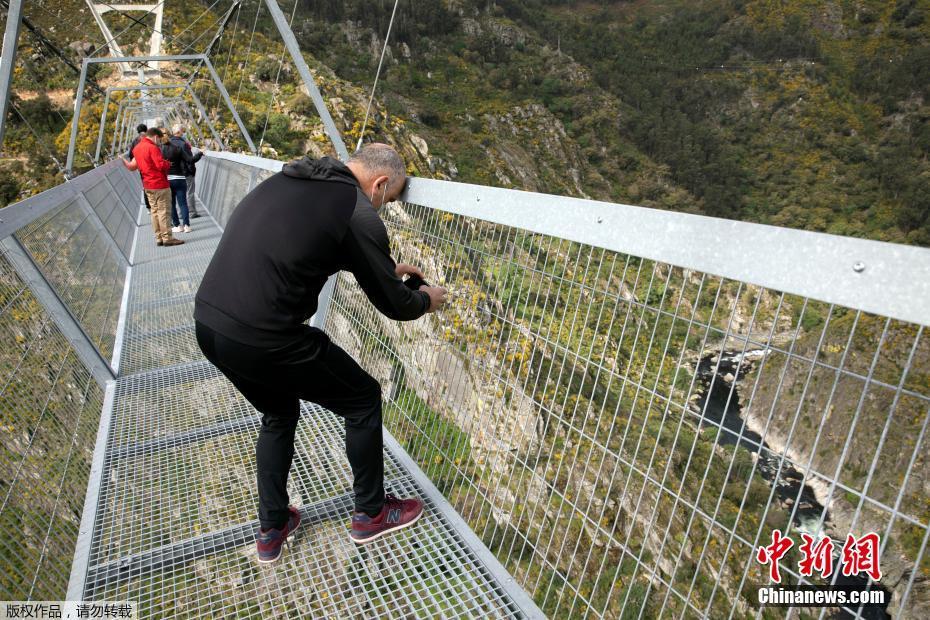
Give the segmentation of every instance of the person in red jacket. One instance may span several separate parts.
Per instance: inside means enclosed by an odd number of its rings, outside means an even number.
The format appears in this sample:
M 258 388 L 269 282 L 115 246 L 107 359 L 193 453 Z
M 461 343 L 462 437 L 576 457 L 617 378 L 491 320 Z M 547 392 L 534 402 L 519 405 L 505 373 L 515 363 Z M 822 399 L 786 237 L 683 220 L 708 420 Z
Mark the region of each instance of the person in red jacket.
M 158 246 L 171 246 L 183 244 L 183 240 L 174 239 L 168 223 L 168 210 L 171 204 L 171 189 L 166 175 L 170 167 L 170 162 L 164 158 L 160 145 L 163 134 L 160 129 L 154 127 L 147 130 L 146 135 L 132 150 L 133 161 L 122 160 L 129 170 L 139 170 L 142 178 L 143 189 L 151 207 L 152 226 Z

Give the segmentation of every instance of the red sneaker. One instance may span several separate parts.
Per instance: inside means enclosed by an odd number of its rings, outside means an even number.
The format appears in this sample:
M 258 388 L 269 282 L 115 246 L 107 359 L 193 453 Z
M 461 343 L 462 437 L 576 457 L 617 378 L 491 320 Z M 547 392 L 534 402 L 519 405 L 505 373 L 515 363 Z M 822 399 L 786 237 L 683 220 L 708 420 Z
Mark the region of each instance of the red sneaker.
M 386 494 L 384 506 L 379 514 L 375 517 L 371 517 L 363 512 L 355 512 L 352 516 L 352 526 L 350 537 L 357 544 L 366 544 L 385 534 L 408 527 L 416 522 L 422 516 L 424 503 L 418 499 L 399 499 L 390 494 Z
M 290 505 L 288 508 L 290 515 L 287 523 L 280 529 L 259 530 L 257 538 L 258 561 L 261 563 L 270 563 L 274 562 L 280 558 L 284 541 L 293 535 L 299 527 L 301 520 L 300 512 L 295 508 Z

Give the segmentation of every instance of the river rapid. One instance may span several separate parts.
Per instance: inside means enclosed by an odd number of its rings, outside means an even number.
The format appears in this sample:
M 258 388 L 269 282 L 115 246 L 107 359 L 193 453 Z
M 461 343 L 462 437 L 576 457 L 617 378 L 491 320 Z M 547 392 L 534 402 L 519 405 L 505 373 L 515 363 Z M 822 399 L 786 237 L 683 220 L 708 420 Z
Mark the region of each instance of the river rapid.
M 707 355 L 701 358 L 697 371 L 701 387 L 697 404 L 702 414 L 702 426 L 720 426 L 723 430 L 718 439 L 720 444 L 729 445 L 739 444 L 759 458 L 753 473 L 775 489 L 775 499 L 793 510 L 792 516 L 795 544 L 800 544 L 800 532 L 816 537 L 826 535 L 833 538 L 836 552 L 834 567 L 839 568 L 838 555 L 847 533 L 830 531 L 830 514 L 819 502 L 812 488 L 804 483 L 803 473 L 794 467 L 787 459 L 782 462 L 782 455 L 772 450 L 759 434 L 747 428 L 743 419 L 739 396 L 741 381 L 757 360 L 764 356 L 764 351 L 739 352 L 725 350 L 721 356 Z M 862 608 L 860 617 L 869 620 L 885 620 L 891 618 L 884 607 Z M 866 577 L 845 577 L 840 574 L 835 581 L 837 585 L 865 588 L 868 582 Z M 832 618 L 853 618 L 858 616 L 838 608 L 830 614 Z M 885 603 L 890 602 L 891 594 L 886 588 Z M 885 588 L 873 583 L 871 589 Z

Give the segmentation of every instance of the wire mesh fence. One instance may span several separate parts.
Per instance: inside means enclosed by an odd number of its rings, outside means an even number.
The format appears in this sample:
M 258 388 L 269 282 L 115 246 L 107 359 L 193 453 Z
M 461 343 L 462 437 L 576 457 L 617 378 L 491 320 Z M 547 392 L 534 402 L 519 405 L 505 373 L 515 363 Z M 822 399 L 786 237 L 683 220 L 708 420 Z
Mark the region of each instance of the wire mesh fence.
M 9 254 L 9 248 L 22 248 L 46 280 L 30 284 L 52 288 L 92 344 L 107 360 L 113 352 L 127 262 L 136 229 L 126 201 L 119 191 L 133 191 L 133 182 L 112 164 L 80 178 L 73 186 L 34 196 L 4 212 L 4 220 L 31 209 L 40 214 L 14 232 L 15 241 L 5 239 L 0 260 L 0 324 L 4 333 L 0 364 L 3 376 L 0 391 L 3 442 L 0 517 L 3 523 L 2 599 L 61 599 L 67 588 L 100 417 L 103 391 L 53 317 L 34 294 Z
M 208 201 L 210 205 L 212 216 L 221 227 L 225 225 L 235 207 L 254 185 L 257 170 L 253 167 L 240 163 L 222 159 L 206 158 L 201 165 L 202 175 L 201 181 L 204 195 L 209 197 Z
M 0 543 L 2 562 L 0 573 L 0 597 L 6 600 L 58 600 L 66 590 L 90 467 L 90 456 L 96 435 L 101 409 L 102 389 L 74 354 L 69 343 L 16 272 L 4 249 L 0 251 L 0 329 L 4 345 L 0 350 L 0 431 L 3 437 L 0 460 L 0 523 Z
M 125 259 L 129 261 L 135 230 L 134 222 L 138 209 L 137 205 L 133 208 L 126 204 L 123 198 L 141 194 L 141 188 L 135 189 L 129 185 L 128 181 L 118 168 L 111 167 L 108 174 L 98 176 L 88 180 L 82 189 L 84 197 L 97 216 L 97 220 L 101 223 L 114 241 Z
M 112 356 L 127 265 L 135 230 L 134 218 L 107 178 L 122 178 L 114 163 L 85 175 L 75 186 L 76 191 L 56 198 L 56 205 L 15 232 L 15 237 L 81 326 L 88 338 L 106 360 Z M 19 204 L 38 203 L 46 199 L 41 194 Z
M 758 607 L 756 589 L 768 583 L 768 569 L 756 561 L 757 548 L 768 543 L 771 530 L 829 536 L 841 545 L 848 533 L 877 532 L 881 537 L 882 584 L 863 577 L 854 585 L 887 590 L 886 610 L 845 609 L 849 615 L 918 617 L 925 610 L 930 559 L 926 553 L 929 514 L 925 433 L 930 411 L 930 345 L 924 327 L 687 269 L 412 204 L 396 204 L 383 210 L 397 260 L 422 266 L 428 277 L 451 288 L 451 300 L 444 311 L 412 324 L 395 324 L 375 312 L 350 276 L 341 274 L 326 330 L 386 387 L 386 425 L 477 533 L 550 617 L 782 617 L 789 610 Z M 852 583 L 837 572 L 820 581 L 799 576 L 797 547 L 781 562 L 785 583 Z M 827 610 L 800 609 L 801 617 L 822 617 Z

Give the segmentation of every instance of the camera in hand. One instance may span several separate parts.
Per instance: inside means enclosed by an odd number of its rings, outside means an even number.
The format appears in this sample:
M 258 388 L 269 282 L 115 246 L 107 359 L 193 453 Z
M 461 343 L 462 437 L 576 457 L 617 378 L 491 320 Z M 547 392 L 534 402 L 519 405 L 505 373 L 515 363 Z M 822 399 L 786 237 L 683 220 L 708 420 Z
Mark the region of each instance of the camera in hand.
M 430 286 L 424 279 L 417 275 L 413 274 L 409 274 L 408 278 L 404 280 L 404 284 L 411 290 L 416 291 L 422 286 Z

